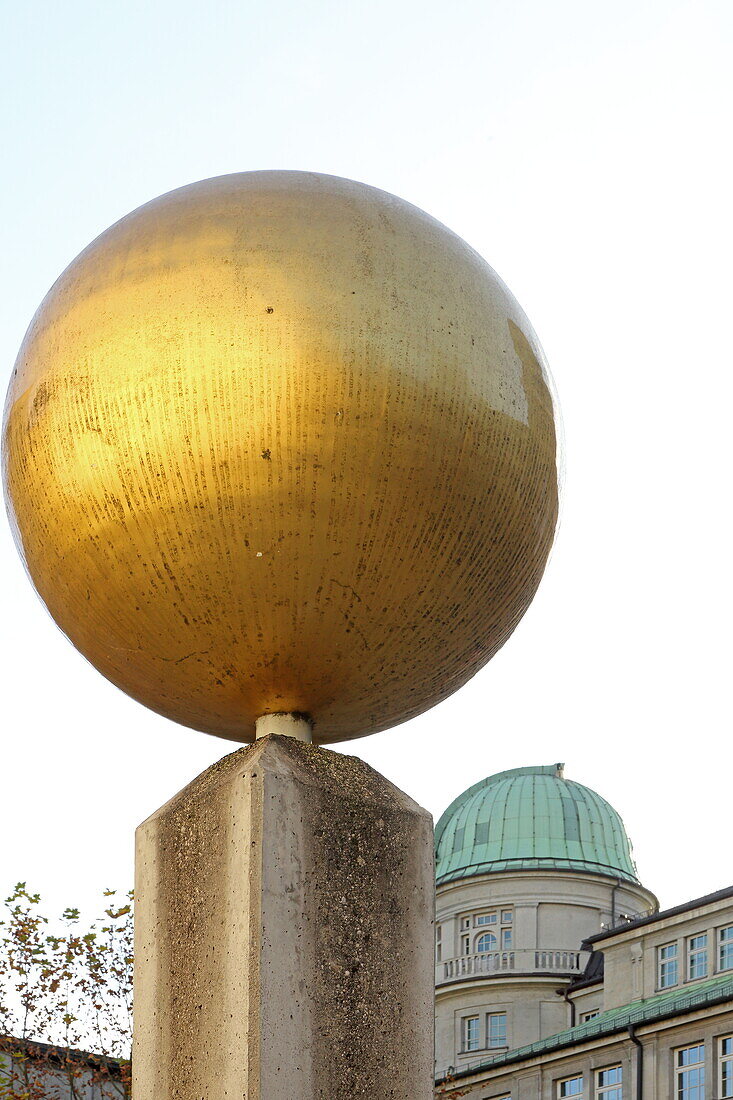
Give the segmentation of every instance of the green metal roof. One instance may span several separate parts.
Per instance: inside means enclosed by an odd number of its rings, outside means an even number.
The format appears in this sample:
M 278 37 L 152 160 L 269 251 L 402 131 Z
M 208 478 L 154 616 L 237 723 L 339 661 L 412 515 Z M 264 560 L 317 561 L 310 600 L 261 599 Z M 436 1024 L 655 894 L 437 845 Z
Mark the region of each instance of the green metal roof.
M 631 1025 L 641 1025 L 688 1012 L 704 1007 L 733 1000 L 733 975 L 727 974 L 680 990 L 676 990 L 654 996 L 645 1000 L 638 1000 L 600 1014 L 592 1020 L 530 1044 L 489 1057 L 478 1065 L 456 1072 L 455 1077 L 467 1077 L 486 1069 L 516 1062 L 555 1050 L 576 1045 L 591 1039 L 624 1031 Z
M 436 827 L 436 881 L 440 884 L 480 874 L 514 870 L 541 869 L 594 872 L 638 883 L 627 834 L 620 816 L 604 799 L 589 788 L 563 778 L 563 764 L 549 766 L 517 768 L 490 776 L 461 794 L 442 815 Z

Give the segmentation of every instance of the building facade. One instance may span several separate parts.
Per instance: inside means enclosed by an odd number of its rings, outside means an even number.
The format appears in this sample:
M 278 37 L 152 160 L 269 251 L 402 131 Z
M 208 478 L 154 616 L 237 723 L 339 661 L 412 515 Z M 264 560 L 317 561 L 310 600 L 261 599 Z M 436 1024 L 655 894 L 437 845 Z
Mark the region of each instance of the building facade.
M 129 1064 L 107 1057 L 8 1036 L 0 1036 L 0 1098 L 23 1100 L 130 1100 L 130 1075 Z
M 436 920 L 435 965 L 436 1097 L 497 1100 L 733 1100 L 733 886 L 660 912 L 655 895 L 639 882 L 624 824 L 616 811 L 596 793 L 564 777 L 562 764 L 501 772 L 476 784 L 453 802 L 436 826 Z M 47 1100 L 101 1100 L 129 1096 L 129 1067 L 110 1059 L 0 1036 L 0 1093 Z
M 733 1095 L 733 887 L 660 913 L 656 897 L 638 881 L 627 834 L 618 813 L 594 791 L 565 779 L 561 765 L 500 772 L 471 787 L 450 806 L 436 826 L 436 1094 L 480 1100 L 591 1100 L 722 1100 Z

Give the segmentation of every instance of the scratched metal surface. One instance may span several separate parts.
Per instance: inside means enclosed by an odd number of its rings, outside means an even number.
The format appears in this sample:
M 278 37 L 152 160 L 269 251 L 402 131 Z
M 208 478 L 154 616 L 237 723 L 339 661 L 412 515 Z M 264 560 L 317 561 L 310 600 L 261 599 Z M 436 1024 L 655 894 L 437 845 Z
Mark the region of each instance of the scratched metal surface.
M 259 714 L 295 710 L 311 715 L 317 743 L 360 737 L 404 721 L 447 697 L 488 661 L 515 628 L 537 588 L 553 538 L 558 506 L 555 424 L 541 348 L 521 308 L 489 266 L 456 235 L 408 203 L 362 184 L 310 173 L 262 172 L 221 177 L 179 189 L 140 208 L 103 233 L 64 272 L 39 308 L 20 350 L 6 405 L 3 462 L 12 523 L 33 583 L 61 630 L 104 675 L 139 701 L 178 722 L 237 741 L 251 741 Z

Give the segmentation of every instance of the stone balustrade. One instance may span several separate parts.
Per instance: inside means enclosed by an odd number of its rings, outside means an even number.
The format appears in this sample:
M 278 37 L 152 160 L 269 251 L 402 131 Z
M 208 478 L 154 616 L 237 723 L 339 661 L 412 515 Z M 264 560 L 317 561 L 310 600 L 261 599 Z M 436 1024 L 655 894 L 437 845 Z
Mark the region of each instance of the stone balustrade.
M 436 964 L 436 985 L 480 977 L 494 977 L 509 973 L 522 974 L 552 974 L 572 976 L 582 973 L 589 957 L 588 952 L 555 948 L 540 948 L 493 951 L 479 954 L 465 955 L 441 961 Z

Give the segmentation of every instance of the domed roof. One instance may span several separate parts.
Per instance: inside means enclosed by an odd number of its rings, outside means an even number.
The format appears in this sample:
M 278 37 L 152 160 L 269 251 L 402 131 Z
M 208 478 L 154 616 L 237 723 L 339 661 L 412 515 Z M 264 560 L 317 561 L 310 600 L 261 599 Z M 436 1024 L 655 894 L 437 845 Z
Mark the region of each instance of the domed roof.
M 617 877 L 638 884 L 630 843 L 620 816 L 601 796 L 583 785 L 564 779 L 562 763 L 550 766 L 517 768 L 490 776 L 465 791 L 445 811 L 435 828 L 437 885 L 479 874 L 532 869 L 587 872 Z

